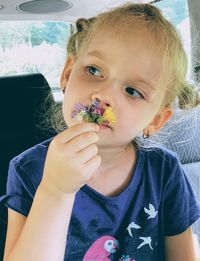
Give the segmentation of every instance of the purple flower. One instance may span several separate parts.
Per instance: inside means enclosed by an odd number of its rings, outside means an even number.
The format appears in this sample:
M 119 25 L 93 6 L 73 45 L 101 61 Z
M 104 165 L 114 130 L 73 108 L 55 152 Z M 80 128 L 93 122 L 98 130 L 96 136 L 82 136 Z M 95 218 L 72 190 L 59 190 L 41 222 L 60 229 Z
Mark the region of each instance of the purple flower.
M 85 105 L 84 105 L 80 103 L 76 104 L 75 103 L 74 110 L 78 112 L 82 110 L 83 109 L 85 109 L 89 106 Z
M 91 106 L 90 111 L 89 109 L 89 113 L 97 115 L 100 115 L 100 117 L 103 113 L 104 111 L 105 110 L 99 107 L 97 107 Z
M 93 106 L 98 107 L 100 104 L 100 100 L 97 98 L 96 98 L 92 101 L 92 105 L 95 105 Z
M 74 110 L 73 112 L 72 110 L 71 117 L 72 118 L 76 117 L 76 116 L 78 112 Z
M 76 117 L 78 113 L 85 111 L 86 113 L 88 110 L 88 105 L 84 105 L 80 103 L 74 105 L 74 109 L 71 114 L 71 118 L 75 118 Z

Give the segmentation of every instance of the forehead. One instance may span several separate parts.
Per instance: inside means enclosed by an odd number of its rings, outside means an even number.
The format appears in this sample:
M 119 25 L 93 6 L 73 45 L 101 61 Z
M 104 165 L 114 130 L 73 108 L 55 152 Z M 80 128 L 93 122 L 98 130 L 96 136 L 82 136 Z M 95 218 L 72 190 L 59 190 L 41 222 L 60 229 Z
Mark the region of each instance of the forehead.
M 104 60 L 108 65 L 112 63 L 112 66 L 123 66 L 124 70 L 129 73 L 136 74 L 144 74 L 146 78 L 151 78 L 156 83 L 159 81 L 163 71 L 163 49 L 162 47 L 149 29 L 145 26 L 139 26 L 135 25 L 130 28 L 123 28 L 117 33 L 114 31 L 112 31 L 108 28 L 99 28 L 99 32 L 94 32 L 87 46 L 84 51 L 84 56 L 96 56 L 102 60 Z

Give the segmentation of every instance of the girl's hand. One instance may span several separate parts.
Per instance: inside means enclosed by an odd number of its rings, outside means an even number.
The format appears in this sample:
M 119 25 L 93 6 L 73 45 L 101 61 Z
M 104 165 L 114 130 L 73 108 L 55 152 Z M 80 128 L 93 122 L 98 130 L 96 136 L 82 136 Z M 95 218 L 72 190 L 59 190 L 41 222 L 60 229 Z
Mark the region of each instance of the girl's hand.
M 60 192 L 69 194 L 73 194 L 79 190 L 91 177 L 94 172 L 98 169 L 101 163 L 101 158 L 97 155 L 98 151 L 98 147 L 95 143 L 97 142 L 99 138 L 96 132 L 98 131 L 98 125 L 84 122 L 68 128 L 54 138 L 50 144 L 45 162 L 43 178 L 41 183 L 42 183 L 43 188 L 56 192 Z

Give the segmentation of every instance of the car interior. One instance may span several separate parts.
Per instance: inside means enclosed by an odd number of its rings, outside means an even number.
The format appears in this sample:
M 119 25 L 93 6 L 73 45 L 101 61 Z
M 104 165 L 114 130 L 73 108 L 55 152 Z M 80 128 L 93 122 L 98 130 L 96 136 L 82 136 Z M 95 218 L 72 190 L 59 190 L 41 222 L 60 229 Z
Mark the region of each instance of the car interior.
M 41 125 L 42 116 L 48 112 L 48 106 L 42 106 L 46 96 L 55 103 L 60 103 L 53 98 L 51 85 L 43 73 L 22 74 L 5 76 L 0 73 L 1 102 L 0 103 L 0 117 L 1 121 L 0 136 L 0 195 L 5 194 L 6 188 L 7 173 L 10 160 L 15 156 L 34 145 L 57 134 L 53 129 L 44 130 Z M 51 0 L 45 1 L 24 1 L 0 0 L 0 21 L 12 20 L 45 19 L 50 15 L 52 20 L 66 20 L 72 24 L 79 17 L 90 17 L 103 10 L 128 1 L 97 1 L 93 0 L 81 1 L 76 0 L 72 1 L 55 1 Z M 190 182 L 199 203 L 200 203 L 200 108 L 199 105 L 196 109 L 188 110 L 187 114 L 179 109 L 176 110 L 174 115 L 170 121 L 162 130 L 170 130 L 170 135 L 166 135 L 166 138 L 161 141 L 162 145 L 177 153 L 186 174 Z M 197 87 L 200 88 L 200 50 L 199 46 L 200 42 L 199 36 L 200 28 L 200 0 L 187 0 L 188 6 L 190 23 L 192 63 L 192 78 Z M 7 225 L 7 208 L 0 203 L 0 260 L 3 260 L 3 255 Z M 200 246 L 200 219 L 193 226 L 193 231 Z M 179 122 L 176 128 L 170 128 L 172 122 L 178 119 L 184 119 Z M 161 2 L 166 0 L 140 1 L 138 2 Z

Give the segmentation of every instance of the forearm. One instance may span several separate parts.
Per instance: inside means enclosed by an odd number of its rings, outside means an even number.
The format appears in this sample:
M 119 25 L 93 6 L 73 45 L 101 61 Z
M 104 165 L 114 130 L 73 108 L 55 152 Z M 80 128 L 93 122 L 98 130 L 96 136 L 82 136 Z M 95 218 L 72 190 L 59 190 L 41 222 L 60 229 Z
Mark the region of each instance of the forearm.
M 51 261 L 63 261 L 66 244 L 66 240 L 68 229 L 70 219 L 74 201 L 74 195 L 55 195 L 54 193 L 50 193 L 41 186 L 40 186 L 37 191 L 29 214 L 20 236 L 15 246 L 6 261 L 17 261 L 15 260 L 25 261 L 29 260 L 30 261 L 42 261 L 46 260 Z

